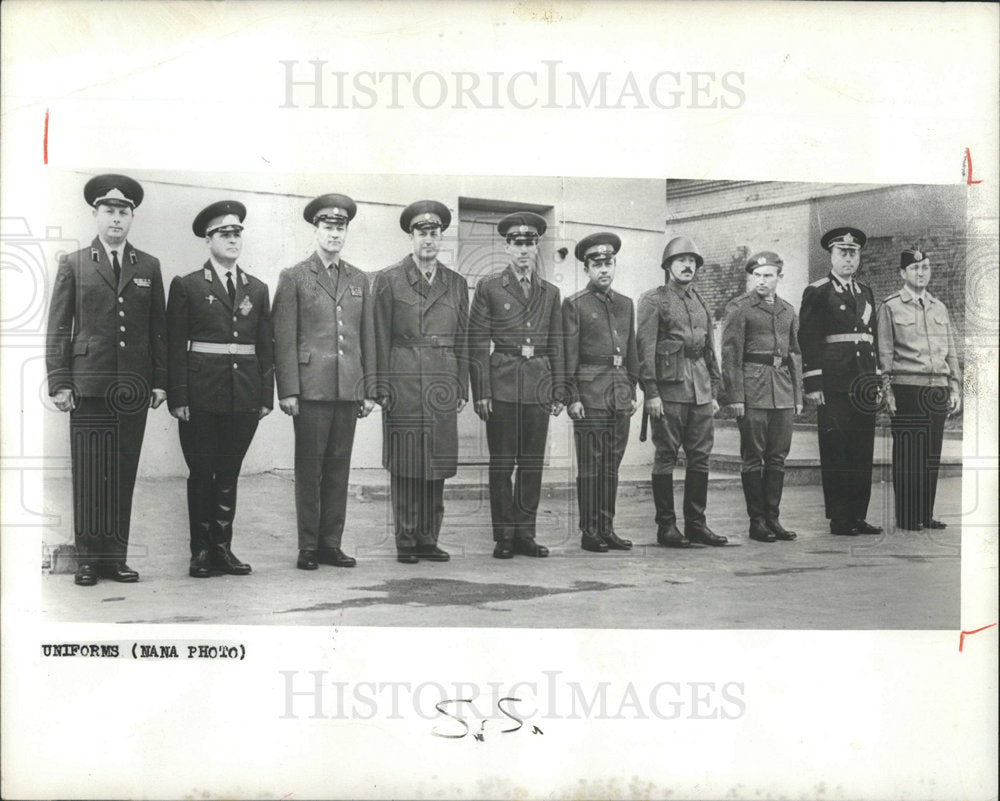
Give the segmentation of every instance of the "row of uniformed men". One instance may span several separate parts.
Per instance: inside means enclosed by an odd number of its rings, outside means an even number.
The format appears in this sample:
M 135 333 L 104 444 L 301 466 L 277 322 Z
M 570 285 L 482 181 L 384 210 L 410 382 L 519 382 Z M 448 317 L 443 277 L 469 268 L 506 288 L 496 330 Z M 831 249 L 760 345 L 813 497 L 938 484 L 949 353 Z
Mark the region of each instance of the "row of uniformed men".
M 589 278 L 588 288 L 560 303 L 559 291 L 534 271 L 545 219 L 528 211 L 508 215 L 498 225 L 511 265 L 479 282 L 470 308 L 466 280 L 437 260 L 441 235 L 451 222 L 448 208 L 432 200 L 406 207 L 399 222 L 410 237 L 413 251 L 374 280 L 339 257 L 357 205 L 343 194 L 322 195 L 305 206 L 304 218 L 315 227 L 316 250 L 308 259 L 282 272 L 271 310 L 267 286 L 238 267 L 246 208 L 236 201 L 219 201 L 202 210 L 193 223 L 194 234 L 205 238 L 210 256 L 202 268 L 173 281 L 165 309 L 158 260 L 133 248 L 126 238 L 143 189 L 127 176 L 105 175 L 90 180 L 83 192 L 97 219 L 98 235 L 90 247 L 61 259 L 50 312 L 48 368 L 51 393 L 58 408 L 71 411 L 77 584 L 92 585 L 100 574 L 122 582 L 139 578 L 125 563 L 132 493 L 147 408 L 169 403 L 189 468 L 190 576 L 251 572 L 231 551 L 239 470 L 258 423 L 272 408 L 275 376 L 281 409 L 294 418 L 299 569 L 356 564 L 341 548 L 355 424 L 380 404 L 383 408 L 383 462 L 390 472 L 398 561 L 448 560 L 437 544 L 443 516 L 443 483 L 457 468 L 457 415 L 467 402 L 470 377 L 476 413 L 487 423 L 491 510 L 496 558 L 549 553 L 534 537 L 548 419 L 568 406 L 576 439 L 581 546 L 595 552 L 632 547 L 613 528 L 618 471 L 636 404 L 636 381 L 643 383 L 656 449 L 653 485 L 660 545 L 725 544 L 705 523 L 708 465 L 720 378 L 712 341 L 711 315 L 691 284 L 702 259 L 692 241 L 675 237 L 663 253 L 667 284 L 642 296 L 637 327 L 631 300 L 611 290 L 620 239 L 605 231 L 582 239 L 575 251 Z M 792 411 L 801 409 L 795 312 L 774 293 L 783 265 L 775 253 L 763 252 L 746 264 L 756 288 L 729 305 L 723 346 L 725 390 L 739 417 L 744 456 L 743 479 L 754 540 L 794 539 L 778 522 L 784 458 L 790 444 Z M 683 534 L 673 511 L 672 473 L 680 446 L 687 452 Z M 828 501 L 837 533 L 856 533 L 863 513 L 844 530 Z

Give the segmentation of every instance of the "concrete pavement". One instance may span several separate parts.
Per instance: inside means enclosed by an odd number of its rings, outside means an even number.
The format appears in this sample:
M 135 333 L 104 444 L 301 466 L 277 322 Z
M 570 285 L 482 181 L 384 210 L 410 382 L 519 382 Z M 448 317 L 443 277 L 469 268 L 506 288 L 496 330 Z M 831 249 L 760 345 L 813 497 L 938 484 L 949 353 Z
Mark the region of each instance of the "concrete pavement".
M 851 538 L 829 535 L 822 511 L 822 493 L 818 486 L 787 487 L 782 522 L 800 533 L 797 542 L 765 544 L 747 540 L 743 495 L 730 476 L 712 481 L 708 513 L 710 526 L 731 538 L 731 546 L 680 551 L 656 547 L 649 488 L 638 482 L 622 489 L 616 529 L 637 543 L 633 551 L 596 554 L 580 551 L 573 495 L 549 492 L 540 507 L 538 539 L 553 550 L 548 559 L 493 560 L 486 490 L 448 501 L 441 544 L 452 553 L 451 563 L 397 564 L 388 503 L 364 494 L 350 498 L 344 548 L 360 560 L 353 570 L 321 566 L 317 572 L 297 571 L 293 484 L 288 476 L 269 473 L 241 478 L 234 551 L 253 566 L 252 576 L 190 579 L 184 478 L 139 481 L 128 563 L 142 574 L 140 583 L 128 586 L 103 580 L 94 588 L 80 588 L 68 574 L 45 574 L 42 579 L 45 615 L 53 620 L 97 622 L 263 624 L 283 625 L 719 629 L 958 629 L 959 623 L 961 478 L 944 478 L 939 489 L 937 515 L 951 525 L 944 532 L 892 532 L 891 485 L 876 482 L 868 519 L 888 526 L 886 535 Z M 48 531 L 49 549 L 71 538 L 70 481 L 57 477 L 46 484 L 46 513 L 60 515 L 61 525 Z

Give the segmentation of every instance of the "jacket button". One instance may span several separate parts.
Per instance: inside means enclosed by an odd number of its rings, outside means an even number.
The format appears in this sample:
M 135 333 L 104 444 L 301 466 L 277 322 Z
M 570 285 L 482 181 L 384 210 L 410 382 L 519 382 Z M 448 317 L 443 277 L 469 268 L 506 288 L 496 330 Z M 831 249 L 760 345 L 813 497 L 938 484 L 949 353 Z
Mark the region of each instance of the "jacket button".
M 340 334 L 339 336 L 339 340 L 342 341 L 345 339 L 343 334 Z
M 336 308 L 337 312 L 342 312 L 342 306 L 338 305 Z
M 531 327 L 531 323 L 527 321 L 526 326 L 530 328 Z
M 119 316 L 121 317 L 125 317 L 125 312 L 124 310 L 120 310 L 119 312 Z
M 125 343 L 124 341 L 120 341 L 119 345 L 123 348 L 125 347 Z
M 339 355 L 344 355 L 344 351 L 341 349 L 337 351 Z
M 123 297 L 118 297 L 118 303 L 122 304 L 124 301 Z
M 120 326 L 120 330 L 121 332 L 125 332 L 126 329 L 125 326 Z
M 238 318 L 235 316 L 232 317 L 233 322 L 237 322 Z
M 531 338 L 529 337 L 526 338 L 526 343 L 531 343 Z
M 344 324 L 344 322 L 342 320 L 338 320 L 338 326 L 343 326 Z
M 233 335 L 236 338 L 238 338 L 239 334 L 239 332 L 234 330 Z
M 233 363 L 233 370 L 238 369 L 238 365 L 237 363 Z

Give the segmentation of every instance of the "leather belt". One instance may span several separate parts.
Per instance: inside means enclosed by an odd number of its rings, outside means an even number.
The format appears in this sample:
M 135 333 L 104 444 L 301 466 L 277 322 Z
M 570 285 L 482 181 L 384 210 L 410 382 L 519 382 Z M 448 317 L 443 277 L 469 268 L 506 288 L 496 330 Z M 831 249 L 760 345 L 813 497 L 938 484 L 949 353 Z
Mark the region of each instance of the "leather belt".
M 743 359 L 744 363 L 753 363 L 772 366 L 776 368 L 783 366 L 791 368 L 791 357 L 762 353 L 743 353 Z
M 847 333 L 841 334 L 828 335 L 824 337 L 824 342 L 829 343 L 858 343 L 860 342 L 873 343 L 873 335 L 865 333 Z
M 685 346 L 683 350 L 685 358 L 692 360 L 696 360 L 704 356 L 705 346 Z
M 493 352 L 507 355 L 522 356 L 521 346 L 506 346 L 496 345 Z M 544 348 L 533 346 L 527 346 L 533 348 L 534 356 L 552 355 L 552 348 Z
M 455 347 L 455 337 L 432 336 L 431 337 L 398 339 L 393 340 L 392 347 L 437 348 L 451 348 Z
M 233 355 L 255 355 L 256 351 L 255 344 L 218 343 L 195 341 L 190 341 L 188 348 L 190 352 L 212 354 Z
M 608 356 L 594 356 L 582 357 L 578 360 L 580 365 L 589 365 L 610 366 L 618 368 L 624 366 L 624 357 L 620 355 L 610 355 Z

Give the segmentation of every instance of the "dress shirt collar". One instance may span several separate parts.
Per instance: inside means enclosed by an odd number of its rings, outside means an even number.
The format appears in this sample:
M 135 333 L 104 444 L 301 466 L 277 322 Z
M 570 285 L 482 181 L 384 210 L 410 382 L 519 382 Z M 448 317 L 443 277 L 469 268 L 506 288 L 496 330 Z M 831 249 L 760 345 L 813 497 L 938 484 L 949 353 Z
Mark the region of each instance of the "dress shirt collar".
M 934 303 L 935 299 L 929 291 L 925 290 L 921 296 L 918 296 L 914 293 L 905 285 L 900 289 L 900 299 L 905 303 L 915 302 L 918 297 L 922 297 L 924 300 L 924 306 L 927 307 Z
M 112 251 L 116 251 L 119 255 L 119 264 L 124 266 L 124 258 L 127 245 L 127 240 L 116 246 L 111 246 L 99 237 L 98 238 L 105 251 L 109 265 L 113 263 L 112 256 L 111 257 Z
M 225 277 L 227 272 L 232 273 L 233 282 L 235 287 L 236 284 L 238 265 L 234 265 L 228 268 L 221 265 L 211 256 L 209 260 L 221 284 L 225 286 L 226 282 Z

